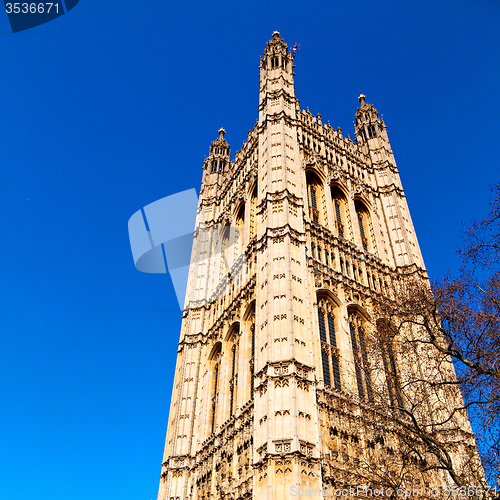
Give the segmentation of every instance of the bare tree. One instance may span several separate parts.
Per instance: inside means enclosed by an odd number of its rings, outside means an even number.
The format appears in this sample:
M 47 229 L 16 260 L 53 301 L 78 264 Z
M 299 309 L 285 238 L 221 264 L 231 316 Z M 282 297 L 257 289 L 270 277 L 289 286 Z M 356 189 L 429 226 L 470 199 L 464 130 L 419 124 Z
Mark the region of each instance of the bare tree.
M 462 265 L 458 278 L 447 277 L 431 286 L 426 276 L 414 268 L 394 282 L 391 291 L 392 297 L 381 304 L 378 324 L 369 341 L 373 386 L 376 391 L 375 404 L 381 414 L 390 414 L 391 418 L 403 432 L 398 432 L 399 455 L 393 466 L 398 465 L 402 478 L 407 474 L 405 467 L 411 466 L 422 474 L 423 480 L 432 482 L 432 475 L 441 475 L 444 480 L 476 498 L 500 499 L 500 493 L 491 487 L 499 487 L 500 433 L 500 256 L 500 183 L 491 188 L 495 195 L 489 216 L 465 229 L 465 245 L 459 252 L 462 257 Z

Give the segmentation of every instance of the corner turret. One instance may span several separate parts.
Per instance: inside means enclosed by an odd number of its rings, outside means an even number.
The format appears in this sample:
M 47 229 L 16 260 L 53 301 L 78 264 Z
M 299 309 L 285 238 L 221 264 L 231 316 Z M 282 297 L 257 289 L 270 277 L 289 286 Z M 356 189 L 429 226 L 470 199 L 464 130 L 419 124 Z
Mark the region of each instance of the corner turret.
M 224 128 L 218 129 L 219 137 L 211 143 L 208 157 L 205 161 L 204 168 L 208 169 L 208 173 L 225 173 L 229 169 L 230 159 L 230 146 L 224 138 L 226 132 Z
M 358 98 L 360 104 L 355 115 L 355 134 L 356 140 L 359 145 L 365 144 L 369 144 L 371 139 L 377 138 L 381 138 L 384 140 L 388 140 L 386 129 L 383 119 L 379 118 L 376 108 L 371 104 L 366 103 L 364 94 L 361 94 Z
M 261 125 L 268 120 L 272 119 L 284 112 L 289 116 L 293 114 L 295 106 L 294 78 L 292 57 L 287 44 L 280 36 L 279 31 L 274 31 L 272 38 L 267 44 L 260 62 L 260 83 L 259 106 L 259 124 Z

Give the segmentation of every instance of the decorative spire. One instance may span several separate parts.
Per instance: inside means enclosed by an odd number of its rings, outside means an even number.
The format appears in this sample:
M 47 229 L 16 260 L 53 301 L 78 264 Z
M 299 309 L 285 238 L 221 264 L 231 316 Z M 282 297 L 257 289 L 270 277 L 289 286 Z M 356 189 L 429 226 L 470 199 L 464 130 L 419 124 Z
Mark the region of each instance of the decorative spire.
M 285 68 L 289 55 L 288 46 L 281 37 L 280 39 L 280 33 L 277 31 L 273 31 L 272 39 L 268 42 L 264 51 L 264 58 L 261 63 L 268 69 Z
M 358 144 L 368 143 L 369 140 L 376 137 L 380 137 L 385 128 L 383 121 L 379 118 L 377 109 L 373 105 L 366 102 L 366 97 L 364 94 L 360 94 L 358 100 L 360 104 L 355 114 L 355 132 L 356 140 Z
M 209 167 L 209 173 L 223 173 L 227 171 L 230 164 L 230 147 L 228 143 L 224 138 L 226 132 L 224 128 L 221 127 L 218 131 L 219 137 L 212 142 L 206 162 Z

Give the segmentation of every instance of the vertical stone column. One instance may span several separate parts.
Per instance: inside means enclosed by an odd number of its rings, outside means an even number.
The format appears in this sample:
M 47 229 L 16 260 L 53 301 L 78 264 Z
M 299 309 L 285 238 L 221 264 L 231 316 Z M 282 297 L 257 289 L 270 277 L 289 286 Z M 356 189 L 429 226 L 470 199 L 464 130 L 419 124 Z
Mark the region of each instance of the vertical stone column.
M 254 428 L 254 459 L 256 474 L 254 480 L 254 498 L 284 500 L 290 497 L 290 489 L 293 485 L 320 488 L 319 473 L 313 474 L 318 466 L 312 458 L 319 459 L 319 435 L 315 425 L 307 430 L 298 423 L 299 410 L 315 407 L 315 396 L 312 388 L 311 349 L 307 321 L 305 238 L 303 223 L 303 207 L 307 200 L 299 155 L 292 62 L 285 43 L 276 31 L 267 45 L 261 65 L 261 80 L 259 110 L 259 145 L 257 238 L 259 243 L 257 266 L 256 305 L 256 376 Z

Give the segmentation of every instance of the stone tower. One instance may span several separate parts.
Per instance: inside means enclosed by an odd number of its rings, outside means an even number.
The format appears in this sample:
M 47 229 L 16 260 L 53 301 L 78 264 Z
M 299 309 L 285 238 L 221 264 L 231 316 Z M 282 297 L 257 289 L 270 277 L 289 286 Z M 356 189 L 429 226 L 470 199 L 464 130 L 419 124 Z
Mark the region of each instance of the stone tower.
M 384 122 L 361 94 L 355 122 L 355 143 L 308 111 L 301 110 L 295 95 L 293 63 L 287 46 L 276 31 L 266 47 L 260 65 L 259 118 L 242 147 L 230 160 L 230 147 L 221 128 L 204 163 L 192 260 L 182 324 L 158 500 L 210 499 L 288 499 L 300 488 L 314 491 L 326 486 L 357 485 L 353 477 L 368 448 L 388 438 L 389 430 L 375 426 L 371 408 L 379 381 L 371 373 L 365 333 L 374 328 L 375 304 L 387 293 L 392 277 L 403 269 L 425 271 L 424 265 Z M 395 368 L 398 361 L 392 352 L 388 366 Z M 389 395 L 397 400 L 399 394 L 393 387 Z

